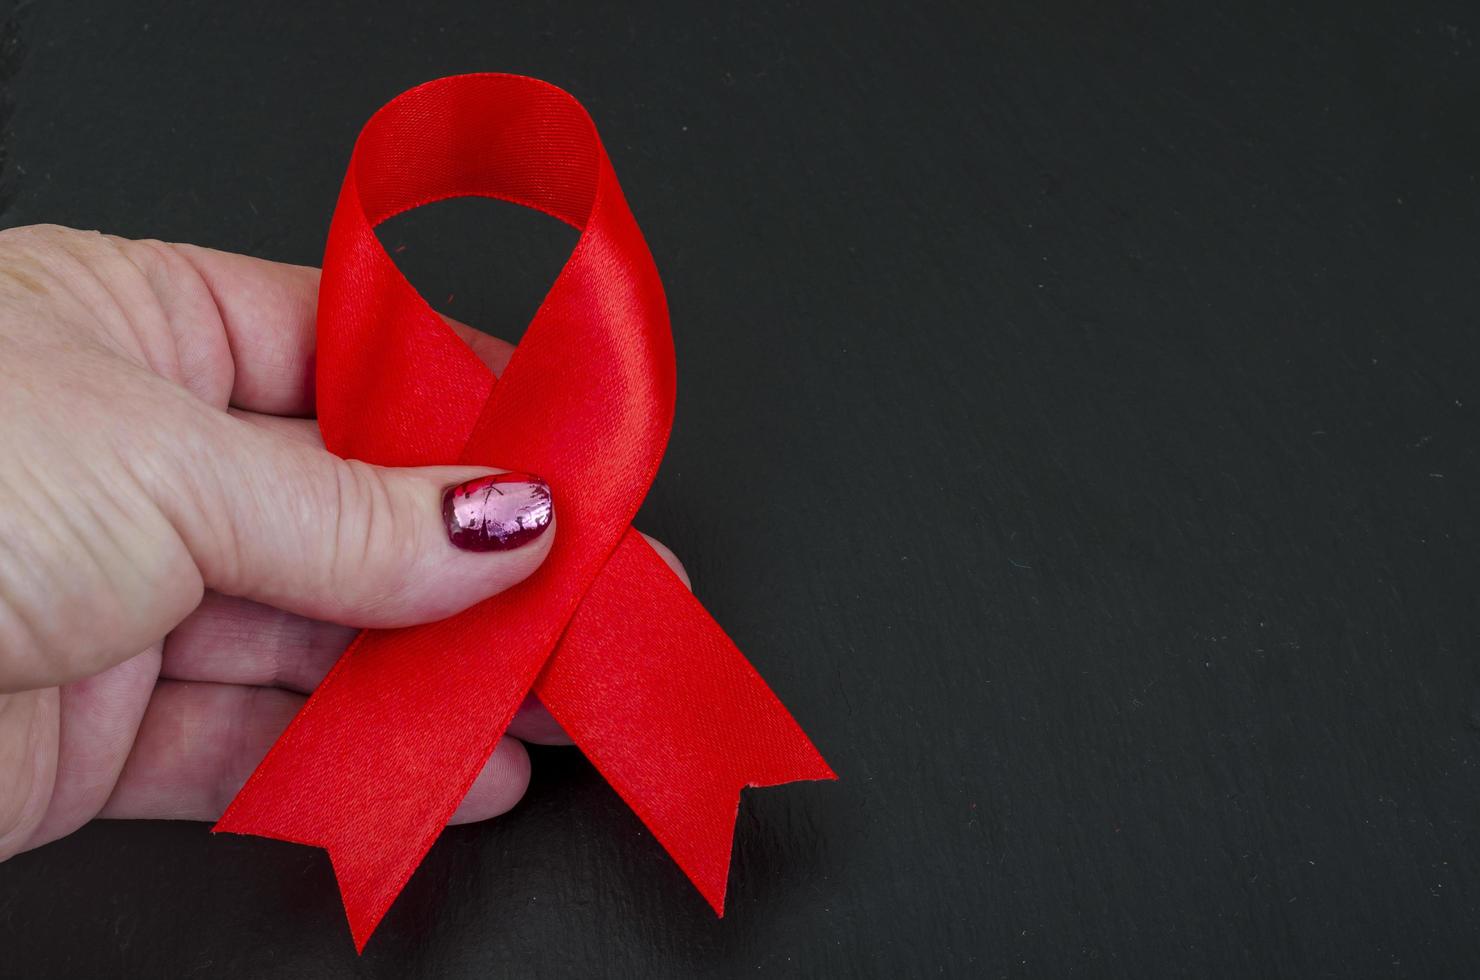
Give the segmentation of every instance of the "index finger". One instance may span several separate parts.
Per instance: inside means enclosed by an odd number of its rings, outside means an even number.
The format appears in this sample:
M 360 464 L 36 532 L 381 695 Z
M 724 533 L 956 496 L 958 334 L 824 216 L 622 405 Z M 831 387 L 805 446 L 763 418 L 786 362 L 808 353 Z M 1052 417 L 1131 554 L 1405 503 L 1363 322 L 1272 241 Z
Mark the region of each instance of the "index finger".
M 314 364 L 317 301 L 321 270 L 184 244 L 168 247 L 189 264 L 213 299 L 234 360 L 235 374 L 230 400 L 232 406 L 257 413 L 296 417 L 314 416 Z M 444 320 L 496 375 L 501 374 L 514 350 L 510 343 L 444 316 Z M 187 283 L 162 288 L 189 288 Z

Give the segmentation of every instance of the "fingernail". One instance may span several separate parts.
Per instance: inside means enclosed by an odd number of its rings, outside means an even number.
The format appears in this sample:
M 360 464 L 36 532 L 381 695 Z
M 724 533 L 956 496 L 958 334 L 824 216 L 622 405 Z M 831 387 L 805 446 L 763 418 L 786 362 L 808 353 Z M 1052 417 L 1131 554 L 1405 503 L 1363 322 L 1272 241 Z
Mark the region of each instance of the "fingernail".
M 553 518 L 553 504 L 549 486 L 539 478 L 528 474 L 509 472 L 479 478 L 448 488 L 443 496 L 443 513 L 451 543 L 459 548 L 471 551 L 511 550 L 527 543 L 543 533 Z

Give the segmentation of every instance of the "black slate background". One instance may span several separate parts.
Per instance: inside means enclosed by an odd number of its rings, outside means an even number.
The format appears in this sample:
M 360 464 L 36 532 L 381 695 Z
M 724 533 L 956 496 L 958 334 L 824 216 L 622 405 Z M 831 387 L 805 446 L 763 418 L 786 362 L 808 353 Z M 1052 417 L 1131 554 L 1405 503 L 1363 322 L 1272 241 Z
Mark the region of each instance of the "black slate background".
M 11 60 L 3 224 L 54 221 L 314 263 L 356 129 L 382 101 L 422 79 L 473 69 L 534 73 L 573 91 L 595 116 L 667 283 L 680 357 L 679 422 L 641 523 L 684 556 L 703 599 L 808 728 L 843 780 L 749 793 L 739 821 L 729 916 L 718 922 L 630 813 L 574 751 L 538 750 L 529 798 L 503 820 L 446 832 L 360 960 L 353 953 L 324 855 L 306 848 L 209 834 L 198 824 L 101 824 L 0 866 L 0 973 L 9 976 L 1475 976 L 1480 960 L 1480 662 L 1476 650 L 1480 211 L 1480 13 L 1471 2 L 1195 3 L 813 4 L 179 3 L 56 2 L 27 4 L 0 39 Z M 497 205 L 456 203 L 414 214 L 385 229 L 414 280 L 451 315 L 516 335 L 572 242 L 549 221 Z

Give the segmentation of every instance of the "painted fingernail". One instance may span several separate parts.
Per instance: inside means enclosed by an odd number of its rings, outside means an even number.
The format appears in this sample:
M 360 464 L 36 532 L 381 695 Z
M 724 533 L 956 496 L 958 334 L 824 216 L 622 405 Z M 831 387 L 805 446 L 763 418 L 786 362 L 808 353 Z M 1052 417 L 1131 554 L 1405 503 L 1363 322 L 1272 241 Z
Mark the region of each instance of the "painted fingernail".
M 443 496 L 443 513 L 451 543 L 459 548 L 471 551 L 511 550 L 525 544 L 540 536 L 550 524 L 553 516 L 553 504 L 549 486 L 540 478 L 528 474 L 509 472 L 479 478 L 448 488 Z

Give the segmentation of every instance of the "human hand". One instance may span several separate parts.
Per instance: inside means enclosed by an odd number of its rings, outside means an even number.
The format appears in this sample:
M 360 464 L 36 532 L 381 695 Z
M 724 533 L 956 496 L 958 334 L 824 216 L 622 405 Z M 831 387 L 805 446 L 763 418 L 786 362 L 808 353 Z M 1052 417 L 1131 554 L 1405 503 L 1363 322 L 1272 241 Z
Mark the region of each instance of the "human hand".
M 0 859 L 66 835 L 94 817 L 215 820 L 360 627 L 403 626 L 442 619 L 524 580 L 546 556 L 557 529 L 548 490 L 535 476 L 511 475 L 493 486 L 475 483 L 491 471 L 473 467 L 385 468 L 340 459 L 325 451 L 311 414 L 317 271 L 185 245 L 126 240 L 47 225 L 0 231 Z M 503 738 L 452 820 L 461 823 L 499 815 L 517 803 L 529 781 L 529 757 L 516 737 Z M 565 740 L 554 720 L 531 700 L 511 725 L 510 735 L 545 743 Z M 448 321 L 496 374 L 508 363 L 511 345 Z M 655 541 L 659 553 L 687 580 L 673 555 Z M 450 516 L 444 516 L 444 491 L 455 493 Z

